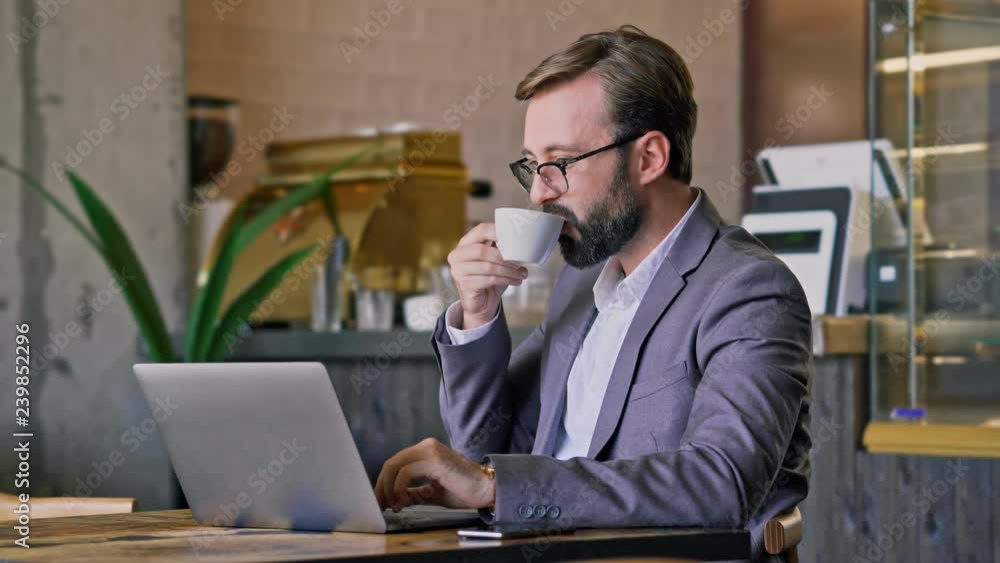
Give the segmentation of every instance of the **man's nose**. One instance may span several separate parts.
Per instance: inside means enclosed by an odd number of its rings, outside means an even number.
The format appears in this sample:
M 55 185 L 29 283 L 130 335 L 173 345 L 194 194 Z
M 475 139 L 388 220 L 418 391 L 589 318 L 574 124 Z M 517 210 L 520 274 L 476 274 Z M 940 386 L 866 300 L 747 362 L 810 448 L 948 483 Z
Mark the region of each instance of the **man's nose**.
M 547 185 L 540 175 L 535 174 L 529 196 L 533 204 L 540 206 L 555 201 L 562 195 L 559 191 L 554 189 Z

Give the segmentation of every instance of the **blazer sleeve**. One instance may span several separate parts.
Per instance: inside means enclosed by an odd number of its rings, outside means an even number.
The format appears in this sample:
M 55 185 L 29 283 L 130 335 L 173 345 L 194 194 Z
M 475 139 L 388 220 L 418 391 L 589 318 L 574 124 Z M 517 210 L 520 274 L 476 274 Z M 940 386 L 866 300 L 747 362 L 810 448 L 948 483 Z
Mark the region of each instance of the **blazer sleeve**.
M 577 527 L 664 526 L 745 527 L 764 500 L 788 450 L 802 407 L 808 400 L 808 385 L 812 370 L 810 312 L 799 283 L 783 264 L 759 259 L 735 271 L 709 300 L 697 334 L 696 354 L 702 377 L 695 392 L 687 428 L 678 449 L 627 459 L 602 462 L 586 458 L 563 460 L 531 455 L 488 455 L 496 471 L 495 524 L 538 522 L 540 515 L 553 525 Z
M 530 453 L 534 442 L 539 410 L 538 385 L 544 336 L 544 325 L 540 325 L 512 353 L 510 334 L 501 305 L 499 316 L 483 337 L 460 345 L 453 344 L 446 328 L 444 315 L 440 316 L 431 340 L 441 374 L 439 401 L 442 418 L 452 448 L 473 460 L 480 460 L 488 453 Z

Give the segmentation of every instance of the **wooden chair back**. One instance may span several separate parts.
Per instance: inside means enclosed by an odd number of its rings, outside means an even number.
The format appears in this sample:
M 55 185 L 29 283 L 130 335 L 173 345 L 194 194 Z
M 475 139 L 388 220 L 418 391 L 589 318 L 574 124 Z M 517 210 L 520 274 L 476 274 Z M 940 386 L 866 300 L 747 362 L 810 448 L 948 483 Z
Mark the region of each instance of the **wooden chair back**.
M 764 536 L 765 550 L 772 555 L 783 555 L 787 563 L 799 563 L 797 548 L 803 537 L 802 517 L 799 508 L 795 507 L 791 510 L 776 517 L 765 523 Z

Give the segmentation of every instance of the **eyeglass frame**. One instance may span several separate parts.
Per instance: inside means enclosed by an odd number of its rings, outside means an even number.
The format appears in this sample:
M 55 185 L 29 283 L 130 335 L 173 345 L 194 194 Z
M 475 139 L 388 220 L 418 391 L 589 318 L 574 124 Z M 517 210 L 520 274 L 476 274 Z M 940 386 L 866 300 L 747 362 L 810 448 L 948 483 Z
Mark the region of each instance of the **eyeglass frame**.
M 567 159 L 559 159 L 541 163 L 535 166 L 534 170 L 529 170 L 531 176 L 538 175 L 538 170 L 546 166 L 553 166 L 560 170 L 563 176 L 566 186 L 566 190 L 560 193 L 567 193 L 569 189 L 569 184 L 566 169 L 569 165 L 580 161 L 605 151 L 625 145 L 634 141 L 643 136 L 644 132 L 623 139 L 593 150 L 578 156 Z M 529 157 L 521 157 L 523 158 L 509 164 L 509 168 L 524 191 L 530 195 L 533 182 L 526 187 L 522 183 L 517 171 L 518 167 L 528 168 L 525 164 Z

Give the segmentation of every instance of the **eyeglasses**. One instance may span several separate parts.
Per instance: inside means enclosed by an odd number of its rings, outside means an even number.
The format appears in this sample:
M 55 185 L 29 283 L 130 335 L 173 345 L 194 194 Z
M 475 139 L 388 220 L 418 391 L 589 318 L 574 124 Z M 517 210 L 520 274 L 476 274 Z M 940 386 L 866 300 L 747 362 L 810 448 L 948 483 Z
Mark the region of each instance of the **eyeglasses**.
M 526 157 L 509 164 L 511 171 L 523 189 L 530 195 L 535 174 L 539 175 L 548 188 L 557 191 L 560 195 L 568 191 L 568 180 L 566 174 L 566 167 L 572 164 L 610 149 L 622 146 L 641 137 L 644 133 L 635 135 L 591 151 L 573 158 L 556 160 L 539 164 L 533 168 L 526 163 L 530 160 Z

